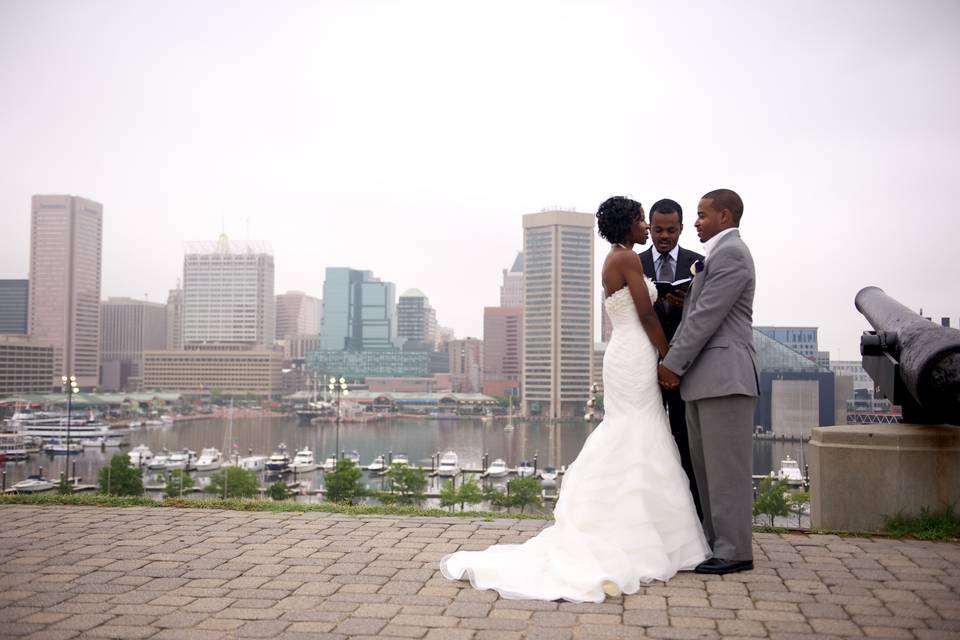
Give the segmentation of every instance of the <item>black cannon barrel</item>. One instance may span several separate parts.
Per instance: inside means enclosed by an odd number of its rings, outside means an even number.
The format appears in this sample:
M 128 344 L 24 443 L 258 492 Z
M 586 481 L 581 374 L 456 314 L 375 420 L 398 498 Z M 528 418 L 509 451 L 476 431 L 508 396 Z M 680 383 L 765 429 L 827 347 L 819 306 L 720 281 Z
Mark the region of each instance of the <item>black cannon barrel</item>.
M 919 406 L 927 421 L 932 420 L 960 424 L 960 330 L 943 327 L 925 319 L 888 295 L 879 287 L 869 286 L 859 291 L 855 299 L 856 308 L 864 315 L 878 334 L 872 337 L 864 336 L 861 348 L 866 360 L 869 349 L 881 349 L 899 363 L 899 374 L 904 386 Z M 889 396 L 890 390 L 883 390 Z

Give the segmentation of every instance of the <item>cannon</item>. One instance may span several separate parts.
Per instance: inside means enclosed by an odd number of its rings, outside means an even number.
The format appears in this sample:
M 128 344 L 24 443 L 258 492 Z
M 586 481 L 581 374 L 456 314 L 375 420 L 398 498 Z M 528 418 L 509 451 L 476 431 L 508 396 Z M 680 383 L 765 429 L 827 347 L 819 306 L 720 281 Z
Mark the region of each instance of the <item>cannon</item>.
M 865 331 L 861 338 L 861 351 L 863 366 L 882 394 L 894 404 L 902 407 L 904 422 L 919 424 L 945 424 L 960 425 L 960 330 L 940 326 L 915 313 L 877 287 L 867 286 L 859 291 L 855 299 L 856 309 L 867 318 L 874 331 Z

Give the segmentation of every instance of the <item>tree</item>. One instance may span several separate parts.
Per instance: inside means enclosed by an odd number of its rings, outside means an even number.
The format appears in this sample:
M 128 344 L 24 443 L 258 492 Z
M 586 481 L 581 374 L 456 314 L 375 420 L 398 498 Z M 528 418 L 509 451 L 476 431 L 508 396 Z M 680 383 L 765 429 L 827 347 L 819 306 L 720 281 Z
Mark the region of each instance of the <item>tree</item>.
M 363 475 L 362 471 L 350 458 L 342 458 L 337 461 L 336 469 L 332 472 L 324 475 L 325 494 L 326 499 L 333 502 L 353 504 L 357 500 L 367 495 L 367 491 L 362 481 Z
M 143 494 L 144 489 L 141 471 L 132 465 L 128 455 L 121 453 L 117 453 L 112 456 L 109 465 L 100 469 L 98 475 L 98 488 L 99 492 L 114 496 L 139 496 Z
M 797 516 L 798 520 L 798 527 L 801 526 L 803 507 L 810 504 L 810 495 L 808 491 L 801 490 L 797 490 L 790 493 L 789 500 L 790 506 Z
M 511 479 L 507 484 L 509 498 L 509 505 L 519 507 L 522 514 L 526 506 L 538 506 L 541 504 L 540 493 L 541 489 L 539 481 L 533 477 Z
M 183 493 L 189 491 L 193 488 L 194 484 L 192 477 L 183 470 L 184 469 L 176 468 L 167 473 L 164 491 L 165 498 L 173 498 L 182 497 Z
M 272 500 L 279 501 L 285 500 L 291 497 L 291 493 L 286 484 L 282 479 L 279 479 L 267 488 L 267 494 Z
M 395 495 L 396 502 L 403 504 L 419 504 L 424 498 L 424 494 L 427 483 L 423 470 L 395 463 L 386 473 L 387 478 L 391 484 L 391 490 Z
M 63 475 L 58 483 L 57 492 L 62 495 L 72 493 L 72 487 L 68 479 Z
M 223 498 L 242 498 L 255 496 L 259 488 L 257 476 L 253 471 L 231 466 L 221 470 L 211 475 L 209 485 L 205 488 L 205 492 Z
M 484 493 L 475 479 L 472 478 L 462 483 L 457 493 L 457 500 L 460 504 L 461 511 L 463 511 L 466 504 L 477 504 L 483 501 L 484 497 Z
M 788 490 L 788 483 L 784 480 L 772 476 L 761 479 L 759 491 L 753 505 L 753 513 L 755 517 L 762 514 L 768 515 L 770 526 L 774 526 L 774 517 L 789 515 L 787 499 L 785 495 Z
M 440 504 L 444 507 L 450 507 L 452 512 L 454 506 L 459 502 L 459 491 L 456 489 L 452 480 L 444 482 L 440 492 Z

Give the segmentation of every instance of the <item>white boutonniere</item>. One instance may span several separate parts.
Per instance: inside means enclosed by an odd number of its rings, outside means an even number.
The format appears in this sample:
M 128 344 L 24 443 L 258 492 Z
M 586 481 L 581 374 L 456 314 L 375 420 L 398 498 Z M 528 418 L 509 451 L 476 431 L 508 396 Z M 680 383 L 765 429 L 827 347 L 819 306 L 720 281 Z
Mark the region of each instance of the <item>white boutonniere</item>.
M 693 263 L 690 270 L 691 274 L 695 276 L 704 270 L 704 261 L 699 259 Z

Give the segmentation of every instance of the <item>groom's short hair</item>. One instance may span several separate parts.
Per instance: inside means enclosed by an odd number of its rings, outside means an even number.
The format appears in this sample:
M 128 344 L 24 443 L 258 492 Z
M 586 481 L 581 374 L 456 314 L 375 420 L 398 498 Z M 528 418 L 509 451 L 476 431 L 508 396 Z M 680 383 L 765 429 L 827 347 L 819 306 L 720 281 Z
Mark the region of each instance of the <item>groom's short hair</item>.
M 726 208 L 731 211 L 735 225 L 738 226 L 743 213 L 743 204 L 742 200 L 738 194 L 732 190 L 728 189 L 717 189 L 704 194 L 701 199 L 708 199 L 712 200 L 713 206 L 718 212 Z
M 680 224 L 682 224 L 683 213 L 680 204 L 671 199 L 661 199 L 653 204 L 650 210 L 650 222 L 653 223 L 653 215 L 656 213 L 669 214 L 676 213 L 678 216 Z

